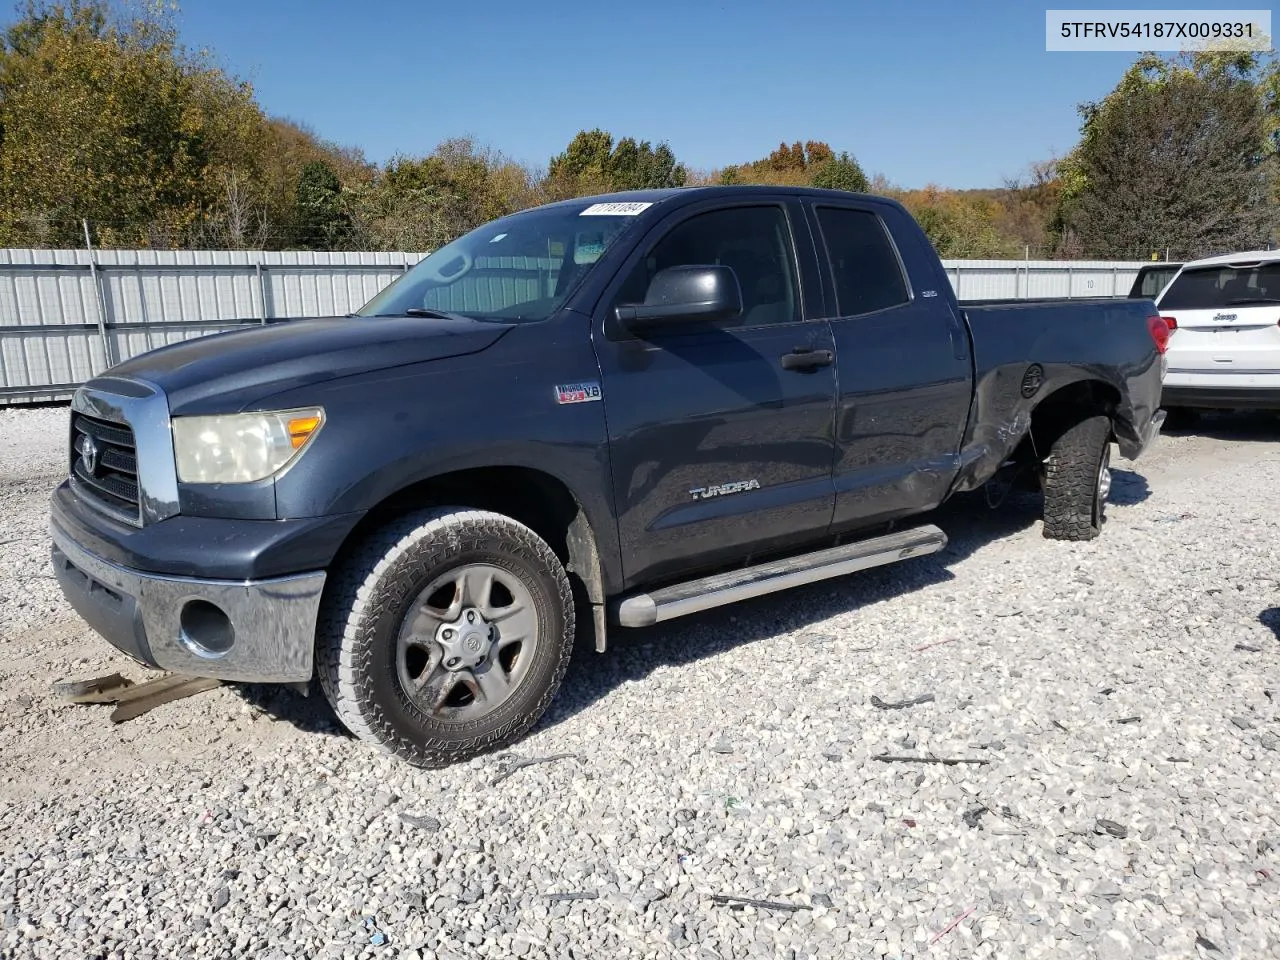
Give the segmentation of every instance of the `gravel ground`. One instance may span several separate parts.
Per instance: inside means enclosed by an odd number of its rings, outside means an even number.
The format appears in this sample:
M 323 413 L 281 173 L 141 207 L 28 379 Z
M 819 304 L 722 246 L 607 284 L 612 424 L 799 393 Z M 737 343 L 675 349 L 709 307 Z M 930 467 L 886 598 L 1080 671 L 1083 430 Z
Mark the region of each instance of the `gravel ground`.
M 990 513 L 977 495 L 948 506 L 936 521 L 953 536 L 947 552 L 641 632 L 617 635 L 610 655 L 580 655 L 550 716 L 515 749 L 441 772 L 414 771 L 340 734 L 322 701 L 277 688 L 222 688 L 113 727 L 106 707 L 64 705 L 49 693 L 52 681 L 118 670 L 141 677 L 65 610 L 46 571 L 46 497 L 61 473 L 65 410 L 0 412 L 0 496 L 6 520 L 0 586 L 0 956 L 28 958 L 309 957 L 1081 957 L 1258 958 L 1280 953 L 1280 547 L 1280 429 L 1274 420 L 1214 418 L 1195 436 L 1169 436 L 1130 472 L 1118 473 L 1109 526 L 1098 542 L 1074 545 L 1043 540 L 1030 498 Z M 876 760 L 884 754 L 978 761 L 953 766 Z M 782 907 L 717 904 L 716 893 L 771 900 Z M 929 694 L 935 699 L 897 710 L 874 706 Z M 516 760 L 573 756 L 516 769 Z

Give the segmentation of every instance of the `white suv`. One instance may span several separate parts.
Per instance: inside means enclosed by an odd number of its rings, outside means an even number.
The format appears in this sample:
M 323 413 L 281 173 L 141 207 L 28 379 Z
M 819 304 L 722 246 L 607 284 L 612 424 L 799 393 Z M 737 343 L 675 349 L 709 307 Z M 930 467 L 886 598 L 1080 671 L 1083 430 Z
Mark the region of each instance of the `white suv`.
M 1185 263 L 1155 301 L 1159 310 L 1174 330 L 1167 351 L 1168 370 L 1163 384 L 1162 405 L 1174 420 L 1198 408 L 1280 408 L 1280 250 L 1232 254 Z

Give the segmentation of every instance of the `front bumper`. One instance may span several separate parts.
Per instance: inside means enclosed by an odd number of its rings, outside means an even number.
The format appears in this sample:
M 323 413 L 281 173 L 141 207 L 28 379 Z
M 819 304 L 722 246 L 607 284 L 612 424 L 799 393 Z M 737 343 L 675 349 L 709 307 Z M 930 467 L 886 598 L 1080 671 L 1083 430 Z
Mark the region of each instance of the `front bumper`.
M 53 571 L 66 598 L 91 627 L 122 652 L 147 665 L 182 674 L 246 682 L 306 682 L 312 678 L 317 615 L 326 576 L 323 571 L 263 580 L 216 580 L 149 574 L 112 563 L 82 548 L 55 523 L 51 526 Z

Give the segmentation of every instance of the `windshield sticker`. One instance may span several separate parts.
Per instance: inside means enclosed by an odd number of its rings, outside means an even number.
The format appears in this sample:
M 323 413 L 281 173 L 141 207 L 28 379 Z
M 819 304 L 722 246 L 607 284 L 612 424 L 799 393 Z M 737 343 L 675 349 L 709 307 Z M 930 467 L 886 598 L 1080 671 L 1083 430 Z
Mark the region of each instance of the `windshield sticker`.
M 576 236 L 574 251 L 574 264 L 579 265 L 586 265 L 595 263 L 605 251 L 606 244 L 602 233 L 595 232 L 593 233 L 580 233 Z
M 607 202 L 593 204 L 581 212 L 579 216 L 636 216 L 653 204 L 649 202 Z
M 495 243 L 499 242 L 504 239 L 508 235 L 505 233 L 500 233 L 492 238 L 488 243 Z

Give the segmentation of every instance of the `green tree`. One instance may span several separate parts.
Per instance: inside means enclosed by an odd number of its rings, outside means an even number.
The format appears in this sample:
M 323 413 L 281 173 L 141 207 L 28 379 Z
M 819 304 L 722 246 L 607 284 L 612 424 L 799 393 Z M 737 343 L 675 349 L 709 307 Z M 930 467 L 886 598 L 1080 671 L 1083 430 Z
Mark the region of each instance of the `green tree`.
M 819 188 L 857 192 L 865 192 L 868 187 L 868 179 L 859 164 L 846 152 L 842 152 L 838 157 L 832 156 L 819 162 L 812 173 L 812 185 Z
M 730 165 L 721 170 L 717 179 L 720 184 L 725 185 L 734 185 L 742 182 L 740 168 L 736 165 Z
M 1272 240 L 1276 226 L 1275 117 L 1269 100 L 1271 79 L 1252 54 L 1204 54 L 1167 60 L 1149 54 L 1139 59 L 1104 100 L 1082 106 L 1082 140 L 1063 164 L 1062 226 L 1087 257 L 1132 258 L 1147 250 L 1168 248 L 1183 258 L 1257 247 Z
M 683 186 L 687 180 L 687 171 L 665 142 L 655 146 L 650 142 L 627 137 L 615 143 L 611 133 L 598 129 L 580 131 L 567 146 L 565 151 L 551 159 L 543 186 L 548 198 L 560 199 L 615 191 Z
M 341 248 L 350 241 L 353 233 L 350 217 L 343 208 L 342 185 L 336 173 L 329 164 L 322 160 L 313 160 L 305 165 L 299 177 L 295 193 L 293 228 L 296 246 L 306 249 L 328 250 Z

